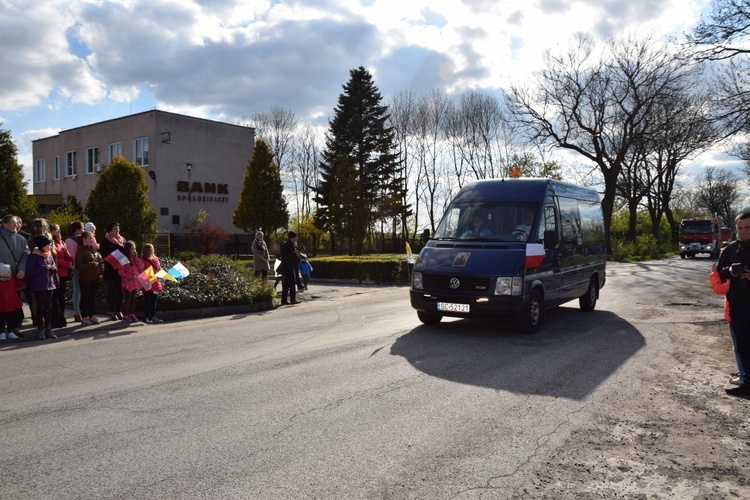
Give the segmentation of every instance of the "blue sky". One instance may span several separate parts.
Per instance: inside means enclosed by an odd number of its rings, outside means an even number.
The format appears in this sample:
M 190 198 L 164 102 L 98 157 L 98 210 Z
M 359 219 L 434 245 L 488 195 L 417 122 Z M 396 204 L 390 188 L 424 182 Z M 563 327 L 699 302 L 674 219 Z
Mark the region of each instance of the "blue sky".
M 405 89 L 421 94 L 437 88 L 449 94 L 471 89 L 491 90 L 522 81 L 541 66 L 544 50 L 565 47 L 573 34 L 584 31 L 602 39 L 632 29 L 679 37 L 692 28 L 710 4 L 710 0 L 530 0 L 524 1 L 472 0 L 435 2 L 423 0 L 316 0 L 312 1 L 248 0 L 53 0 L 0 0 L 0 121 L 16 141 L 27 179 L 31 185 L 32 139 L 54 135 L 58 131 L 155 108 L 233 123 L 244 116 L 278 107 L 292 110 L 300 121 L 326 124 L 352 68 L 366 66 L 385 98 Z M 704 165 L 722 161 L 717 152 L 700 158 Z

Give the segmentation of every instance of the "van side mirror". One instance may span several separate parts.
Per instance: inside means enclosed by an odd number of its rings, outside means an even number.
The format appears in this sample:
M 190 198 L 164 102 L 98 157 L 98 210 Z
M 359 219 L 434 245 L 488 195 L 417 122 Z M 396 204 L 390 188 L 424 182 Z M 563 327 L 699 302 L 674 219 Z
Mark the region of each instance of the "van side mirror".
M 553 230 L 554 231 L 544 231 L 544 248 L 549 250 L 556 248 L 558 244 L 557 232 Z

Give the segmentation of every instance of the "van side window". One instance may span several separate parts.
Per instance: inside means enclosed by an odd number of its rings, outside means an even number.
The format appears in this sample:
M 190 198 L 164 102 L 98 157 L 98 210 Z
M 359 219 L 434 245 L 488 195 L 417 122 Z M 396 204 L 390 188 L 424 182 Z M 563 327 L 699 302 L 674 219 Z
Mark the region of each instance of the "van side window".
M 604 248 L 605 242 L 603 221 L 601 213 L 600 203 L 580 201 L 579 206 L 581 221 L 581 230 L 584 244 L 597 249 L 591 251 L 604 252 L 599 248 Z
M 574 247 L 582 244 L 581 225 L 581 221 L 578 204 L 577 200 L 560 197 L 559 200 L 561 214 L 562 238 L 563 247 Z
M 538 236 L 538 241 L 543 242 L 544 240 L 544 233 L 547 231 L 554 231 L 557 235 L 557 225 L 555 213 L 555 208 L 552 206 L 545 206 L 543 210 L 543 217 L 540 222 Z

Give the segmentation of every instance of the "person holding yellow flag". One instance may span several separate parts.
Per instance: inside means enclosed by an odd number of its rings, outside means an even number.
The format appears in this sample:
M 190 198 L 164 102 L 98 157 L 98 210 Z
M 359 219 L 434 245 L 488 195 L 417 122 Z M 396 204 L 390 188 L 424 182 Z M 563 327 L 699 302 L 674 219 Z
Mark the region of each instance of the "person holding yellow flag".
M 147 291 L 144 286 L 144 302 L 145 322 L 150 324 L 153 323 L 161 323 L 163 320 L 157 317 L 155 313 L 158 293 L 163 287 L 160 279 L 157 278 L 158 273 L 161 271 L 160 262 L 155 253 L 154 245 L 150 244 L 145 244 L 142 249 L 141 254 L 141 259 L 144 266 L 144 273 L 147 273 L 150 284 L 150 287 Z

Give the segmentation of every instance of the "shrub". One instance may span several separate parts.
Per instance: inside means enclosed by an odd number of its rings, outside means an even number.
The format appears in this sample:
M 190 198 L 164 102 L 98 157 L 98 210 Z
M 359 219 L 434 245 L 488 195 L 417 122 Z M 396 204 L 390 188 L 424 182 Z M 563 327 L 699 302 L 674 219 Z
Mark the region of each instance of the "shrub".
M 157 306 L 158 310 L 175 310 L 255 303 L 272 300 L 276 296 L 276 292 L 267 280 L 255 278 L 245 266 L 226 257 L 211 255 L 188 261 L 181 261 L 190 271 L 189 275 L 178 283 L 165 280 L 163 290 L 159 293 Z M 97 309 L 100 313 L 107 311 L 106 296 L 106 281 L 101 280 L 97 295 Z M 162 269 L 168 270 L 179 260 L 165 257 L 160 259 Z M 139 293 L 136 300 L 136 310 L 143 311 L 143 294 Z M 72 301 L 72 284 L 68 287 L 66 295 L 68 302 Z
M 165 281 L 163 290 L 159 295 L 158 308 L 168 310 L 173 310 L 254 303 L 271 300 L 276 296 L 276 292 L 267 280 L 256 278 L 240 263 L 224 256 L 208 255 L 182 263 L 191 271 L 189 275 L 178 283 Z M 163 270 L 169 270 L 177 261 L 173 259 L 165 258 L 161 260 Z
M 347 256 L 336 256 L 317 258 L 310 261 L 314 269 L 313 276 L 317 278 L 328 279 L 353 279 L 359 281 L 374 281 L 380 284 L 399 283 L 409 283 L 409 271 L 404 254 L 384 254 L 382 255 Z
M 188 261 L 195 259 L 198 255 L 196 252 L 192 251 L 180 251 L 182 252 L 177 252 L 174 257 L 177 261 L 185 262 Z

